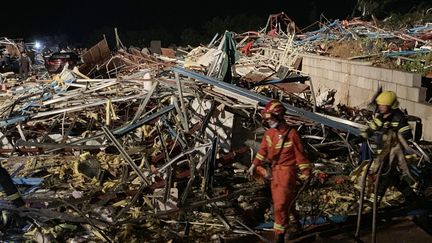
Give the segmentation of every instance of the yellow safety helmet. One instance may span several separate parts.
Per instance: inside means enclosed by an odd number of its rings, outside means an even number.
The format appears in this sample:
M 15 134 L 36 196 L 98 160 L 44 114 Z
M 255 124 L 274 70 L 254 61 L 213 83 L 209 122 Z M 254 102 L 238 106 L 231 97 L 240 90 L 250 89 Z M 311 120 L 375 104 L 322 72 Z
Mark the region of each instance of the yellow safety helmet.
M 392 91 L 384 91 L 378 95 L 375 101 L 379 105 L 383 105 L 390 106 L 392 109 L 396 109 L 397 108 L 399 104 L 396 94 Z

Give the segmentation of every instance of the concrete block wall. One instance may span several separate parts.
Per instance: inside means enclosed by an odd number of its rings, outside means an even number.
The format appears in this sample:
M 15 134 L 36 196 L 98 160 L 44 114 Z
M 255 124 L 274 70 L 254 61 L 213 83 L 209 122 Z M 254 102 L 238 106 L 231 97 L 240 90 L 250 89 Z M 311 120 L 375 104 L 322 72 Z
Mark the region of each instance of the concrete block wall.
M 432 104 L 425 103 L 426 95 L 426 88 L 421 87 L 421 75 L 394 70 L 374 67 L 368 62 L 351 61 L 340 59 L 311 55 L 302 55 L 303 59 L 302 66 L 302 71 L 311 77 L 315 92 L 318 93 L 328 89 L 333 89 L 337 90 L 335 98 L 337 103 L 345 104 L 349 106 L 362 108 L 368 105 L 379 86 L 382 86 L 384 90 L 389 90 L 394 91 L 397 95 L 402 109 L 407 109 L 408 114 L 416 116 L 422 119 L 423 127 L 423 139 L 432 141 Z

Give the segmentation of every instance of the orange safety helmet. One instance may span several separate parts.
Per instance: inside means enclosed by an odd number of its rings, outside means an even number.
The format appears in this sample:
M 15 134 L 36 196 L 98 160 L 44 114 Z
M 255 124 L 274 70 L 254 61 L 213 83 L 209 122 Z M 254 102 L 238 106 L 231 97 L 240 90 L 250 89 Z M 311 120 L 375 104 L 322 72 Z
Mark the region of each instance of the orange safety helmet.
M 284 114 L 286 111 L 286 109 L 280 101 L 276 100 L 271 100 L 265 107 L 263 111 L 262 110 L 262 115 L 263 119 L 268 119 L 272 117 L 277 117 Z

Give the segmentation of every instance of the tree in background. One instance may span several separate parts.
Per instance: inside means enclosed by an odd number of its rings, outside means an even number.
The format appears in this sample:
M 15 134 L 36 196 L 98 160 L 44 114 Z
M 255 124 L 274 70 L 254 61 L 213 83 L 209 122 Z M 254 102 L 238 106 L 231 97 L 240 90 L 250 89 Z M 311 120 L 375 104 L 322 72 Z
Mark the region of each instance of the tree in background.
M 425 10 L 432 5 L 430 1 L 418 0 L 357 0 L 356 6 L 353 10 L 353 16 L 360 15 L 366 17 L 374 16 L 378 18 L 385 18 L 393 14 L 404 14 L 412 11 L 424 9 Z

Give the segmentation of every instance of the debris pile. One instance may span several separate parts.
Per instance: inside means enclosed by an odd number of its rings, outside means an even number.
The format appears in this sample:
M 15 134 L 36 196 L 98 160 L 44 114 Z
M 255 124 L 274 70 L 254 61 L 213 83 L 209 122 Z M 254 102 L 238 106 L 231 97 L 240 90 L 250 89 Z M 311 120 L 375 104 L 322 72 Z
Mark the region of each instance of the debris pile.
M 377 66 L 395 69 L 400 69 L 411 72 L 416 72 L 426 74 L 431 72 L 431 53 L 432 23 L 421 24 L 412 28 L 401 29 L 397 31 L 393 31 L 382 28 L 375 22 L 367 22 L 357 18 L 355 19 L 322 23 L 320 30 L 299 34 L 295 42 L 298 48 L 302 48 L 305 52 L 309 52 L 321 55 L 325 55 L 353 60 L 357 60 L 361 59 L 370 61 Z
M 245 174 L 263 133 L 260 111 L 271 98 L 281 99 L 288 111 L 286 118 L 301 134 L 308 154 L 315 167 L 314 178 L 301 194 L 296 207 L 302 216 L 304 229 L 308 226 L 332 222 L 332 217 L 356 215 L 358 198 L 350 174 L 357 166 L 357 150 L 348 141 L 365 126 L 362 118 L 372 111 L 333 106 L 334 92 L 315 96 L 308 80 L 298 69 L 300 51 L 318 51 L 316 42 L 321 38 L 342 39 L 365 35 L 386 38 L 391 35 L 363 22 L 335 22 L 314 32 L 294 36 L 295 25 L 288 23 L 288 32 L 254 32 L 238 35 L 228 31 L 208 45 L 195 48 L 183 57 L 169 57 L 150 53 L 145 49 L 119 48 L 113 55 L 103 40 L 83 54 L 84 65 L 70 69 L 66 64 L 61 72 L 44 79 L 27 80 L 19 85 L 7 77 L 2 80 L 7 86 L 7 91 L 1 94 L 0 121 L 2 166 L 9 171 L 28 205 L 18 209 L 6 201 L 0 201 L 0 208 L 4 214 L 1 237 L 7 240 L 63 241 L 72 242 L 95 241 L 121 241 L 158 242 L 173 239 L 196 242 L 221 241 L 243 237 L 263 237 L 253 230 L 259 223 L 272 221 L 268 183 L 265 179 L 249 180 Z M 422 37 L 423 29 L 411 34 L 401 33 L 390 37 L 413 41 Z M 401 200 L 400 194 L 389 192 L 382 205 L 398 205 Z M 431 145 L 416 144 L 423 154 L 419 162 L 426 166 L 425 158 L 431 154 Z

